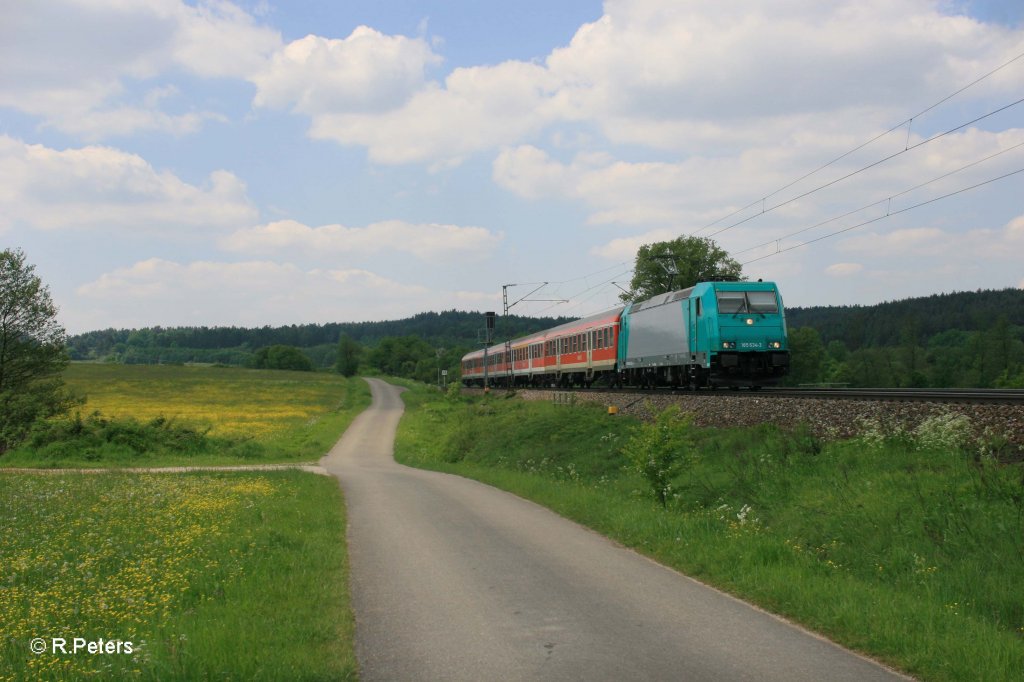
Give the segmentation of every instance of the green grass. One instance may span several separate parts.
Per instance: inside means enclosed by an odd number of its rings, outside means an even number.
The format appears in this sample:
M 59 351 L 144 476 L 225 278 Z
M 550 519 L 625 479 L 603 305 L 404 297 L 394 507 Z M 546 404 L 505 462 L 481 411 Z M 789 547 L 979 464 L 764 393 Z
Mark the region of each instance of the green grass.
M 482 480 L 539 502 L 686 573 L 798 621 L 842 643 L 927 680 L 1018 680 L 1024 667 L 1024 466 L 975 458 L 971 452 L 916 449 L 893 441 L 874 449 L 857 442 L 824 444 L 805 434 L 791 434 L 769 427 L 724 430 L 691 428 L 687 435 L 694 447 L 671 482 L 666 508 L 656 503 L 647 482 L 631 469 L 621 450 L 639 425 L 593 406 L 562 407 L 494 396 L 466 401 L 440 398 L 434 391 L 416 390 L 403 394 L 409 409 L 399 428 L 395 457 L 408 464 L 447 471 Z
M 344 510 L 338 485 L 333 479 L 297 472 L 213 474 L 0 475 L 0 566 L 4 566 L 0 594 L 0 680 L 138 679 L 341 680 L 357 678 L 352 642 L 354 626 L 348 600 Z M 34 637 L 132 641 L 131 655 L 32 654 L 28 645 Z
M 40 425 L 27 443 L 0 456 L 0 466 L 87 467 L 239 464 L 314 461 L 325 454 L 349 424 L 371 402 L 368 387 L 360 378 L 347 379 L 335 374 L 210 367 L 126 365 L 74 363 L 66 371 L 65 382 L 74 393 L 86 396 L 86 403 L 66 418 Z

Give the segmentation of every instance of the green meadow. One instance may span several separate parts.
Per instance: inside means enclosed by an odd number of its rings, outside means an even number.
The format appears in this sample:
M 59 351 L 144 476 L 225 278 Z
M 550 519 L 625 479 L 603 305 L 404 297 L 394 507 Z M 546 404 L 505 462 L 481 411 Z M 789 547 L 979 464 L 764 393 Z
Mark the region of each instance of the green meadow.
M 117 468 L 180 465 L 240 465 L 313 461 L 321 458 L 370 399 L 366 382 L 330 374 L 207 367 L 74 364 L 67 369 L 66 383 L 86 400 L 73 414 L 38 426 L 27 443 L 0 458 L 0 681 L 106 679 L 121 680 L 344 680 L 357 678 L 348 585 L 344 501 L 334 478 L 295 471 L 152 473 L 116 472 Z M 53 639 L 131 643 L 132 651 L 110 654 L 66 653 L 53 649 Z M 106 467 L 110 473 L 17 473 L 3 468 Z M 34 638 L 43 638 L 43 653 L 30 650 Z
M 857 441 L 823 442 L 804 432 L 789 433 L 769 426 L 743 429 L 698 429 L 677 418 L 644 425 L 592 405 L 562 406 L 497 395 L 469 398 L 422 389 L 404 393 L 408 410 L 399 427 L 395 456 L 406 464 L 450 472 L 484 481 L 538 502 L 685 573 L 798 622 L 845 645 L 925 680 L 1019 680 L 1024 669 L 1024 464 L 996 438 L 981 444 L 964 437 L 965 424 L 943 419 L 916 433 L 874 434 Z
M 336 480 L 303 472 L 279 472 L 156 474 L 0 474 L 0 566 L 5 567 L 0 592 L 0 681 L 101 679 L 106 680 L 340 680 L 356 678 L 352 616 L 348 603 L 344 508 Z M 54 651 L 53 638 L 65 639 L 69 648 L 75 640 L 130 643 L 131 653 L 95 654 Z M 29 650 L 35 637 L 46 643 L 41 654 Z

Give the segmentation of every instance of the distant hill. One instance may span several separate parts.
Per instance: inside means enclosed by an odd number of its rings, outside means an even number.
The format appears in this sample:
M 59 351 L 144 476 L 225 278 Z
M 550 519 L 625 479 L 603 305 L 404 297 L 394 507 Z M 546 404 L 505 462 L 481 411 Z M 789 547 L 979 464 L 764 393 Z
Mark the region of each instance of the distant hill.
M 331 366 L 339 338 L 344 333 L 363 346 L 376 346 L 383 338 L 414 336 L 439 349 L 478 348 L 485 322 L 482 313 L 451 310 L 442 312 L 426 312 L 401 320 L 374 322 L 312 324 L 254 328 L 232 327 L 157 327 L 138 329 L 108 329 L 73 335 L 67 342 L 72 360 L 102 360 L 131 363 L 153 363 L 210 362 L 242 365 L 247 363 L 256 349 L 279 344 L 301 347 L 317 366 Z M 499 318 L 495 339 L 527 334 L 566 322 L 571 318 L 538 318 L 510 315 L 507 319 Z
M 849 350 L 898 345 L 906 342 L 908 334 L 916 338 L 918 342 L 952 330 L 975 332 L 989 330 L 1001 316 L 1012 326 L 1024 327 L 1024 289 L 1005 289 L 969 292 L 959 292 L 886 302 L 869 306 L 821 306 L 802 308 L 788 308 L 786 312 L 788 328 L 811 327 L 817 330 L 824 345 L 834 340 L 842 341 Z

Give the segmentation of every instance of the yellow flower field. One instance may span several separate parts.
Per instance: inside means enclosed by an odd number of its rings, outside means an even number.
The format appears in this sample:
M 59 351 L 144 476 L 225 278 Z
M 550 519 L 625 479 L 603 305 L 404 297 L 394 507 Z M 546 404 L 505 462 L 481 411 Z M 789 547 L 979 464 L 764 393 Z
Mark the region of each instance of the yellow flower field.
M 344 518 L 338 485 L 333 479 L 299 472 L 254 472 L 166 474 L 0 474 L 0 682 L 27 680 L 100 680 L 287 679 L 295 675 L 307 679 L 351 679 L 355 669 L 343 542 Z M 122 649 L 99 654 L 72 649 L 75 638 Z M 55 647 L 60 639 L 67 643 L 65 652 Z M 288 624 L 275 617 L 288 612 Z
M 210 586 L 232 580 L 240 573 L 246 553 L 251 551 L 252 528 L 239 522 L 242 512 L 273 493 L 284 493 L 285 482 L 254 475 L 224 478 L 172 475 L 116 475 L 0 476 L 0 497 L 5 509 L 0 518 L 0 566 L 4 567 L 0 598 L 0 622 L 3 628 L 0 680 L 53 677 L 132 673 L 148 654 L 154 623 L 169 623 L 184 604 L 217 598 Z M 29 641 L 39 636 L 49 643 L 53 637 L 132 641 L 132 655 L 97 656 L 54 653 L 29 654 Z M 229 532 L 231 549 L 226 553 L 218 550 Z
M 348 382 L 336 374 L 258 370 L 196 366 L 158 366 L 74 363 L 66 370 L 65 381 L 70 389 L 87 397 L 87 404 L 80 410 L 85 413 L 97 410 L 110 417 L 129 416 L 144 422 L 161 416 L 192 426 L 211 429 L 211 436 L 243 436 L 264 439 L 284 430 L 302 426 L 339 407 L 345 399 Z

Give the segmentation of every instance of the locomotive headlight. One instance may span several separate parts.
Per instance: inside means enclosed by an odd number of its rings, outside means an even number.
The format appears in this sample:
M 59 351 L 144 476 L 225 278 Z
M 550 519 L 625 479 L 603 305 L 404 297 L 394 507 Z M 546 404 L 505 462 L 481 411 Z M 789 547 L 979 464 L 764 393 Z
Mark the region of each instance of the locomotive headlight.
M 722 344 L 722 348 L 725 349 L 732 349 L 736 348 L 736 342 L 734 341 L 723 341 Z
M 747 325 L 753 325 L 754 321 L 753 318 L 747 318 L 745 321 Z
M 774 349 L 780 349 L 781 347 L 781 342 L 777 341 L 773 341 L 769 343 L 769 346 Z

